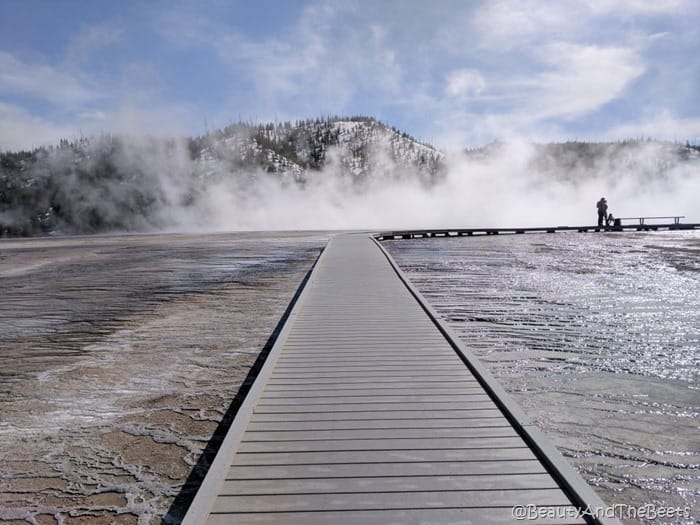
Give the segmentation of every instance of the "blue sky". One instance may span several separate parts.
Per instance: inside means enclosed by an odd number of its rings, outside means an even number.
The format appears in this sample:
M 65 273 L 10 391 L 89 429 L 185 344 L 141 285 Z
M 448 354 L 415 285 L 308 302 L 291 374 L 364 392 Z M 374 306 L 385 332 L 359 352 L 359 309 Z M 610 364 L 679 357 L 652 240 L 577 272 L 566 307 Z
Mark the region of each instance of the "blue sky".
M 223 1 L 0 0 L 0 150 L 23 148 L 103 132 L 167 135 L 201 134 L 206 126 L 217 129 L 239 119 L 262 122 L 331 115 L 371 115 L 442 148 L 471 146 L 514 137 L 536 140 L 605 140 L 640 136 L 700 142 L 700 3 L 696 0 L 524 0 L 520 1 L 382 0 L 309 1 L 293 0 Z

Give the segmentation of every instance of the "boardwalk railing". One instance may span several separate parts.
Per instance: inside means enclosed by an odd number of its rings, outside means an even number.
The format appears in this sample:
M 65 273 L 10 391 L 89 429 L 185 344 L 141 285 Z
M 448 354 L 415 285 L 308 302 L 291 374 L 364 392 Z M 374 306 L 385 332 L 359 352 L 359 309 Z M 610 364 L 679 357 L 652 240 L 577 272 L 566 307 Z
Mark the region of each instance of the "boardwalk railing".
M 644 225 L 646 220 L 662 220 L 673 219 L 673 225 L 680 225 L 680 219 L 685 218 L 685 216 L 643 216 L 641 217 L 620 217 L 616 219 L 623 220 L 638 220 L 640 225 Z
M 603 226 L 555 226 L 516 228 L 510 227 L 475 228 L 452 228 L 448 229 L 442 228 L 386 231 L 377 233 L 373 236 L 379 241 L 397 239 L 405 239 L 429 237 L 452 237 L 509 234 L 544 233 L 552 233 L 572 231 L 584 233 L 591 232 L 653 231 L 662 230 L 687 230 L 700 229 L 700 223 L 683 223 L 679 222 L 660 224 L 649 224 L 642 221 L 635 225 L 626 224 Z M 629 219 L 652 219 L 656 217 L 645 217 L 643 218 L 626 218 Z M 672 218 L 680 220 L 681 216 Z

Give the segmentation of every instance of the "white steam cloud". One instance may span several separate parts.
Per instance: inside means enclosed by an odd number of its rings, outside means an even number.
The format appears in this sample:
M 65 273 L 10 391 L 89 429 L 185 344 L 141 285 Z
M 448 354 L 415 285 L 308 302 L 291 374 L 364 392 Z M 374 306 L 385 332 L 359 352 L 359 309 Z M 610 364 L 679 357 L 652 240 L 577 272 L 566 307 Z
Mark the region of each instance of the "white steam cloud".
M 595 204 L 602 195 L 606 197 L 615 217 L 686 215 L 686 222 L 700 222 L 697 203 L 700 192 L 700 156 L 698 150 L 665 143 L 535 145 L 520 140 L 496 145 L 478 151 L 448 153 L 442 160 L 446 168 L 434 178 L 405 160 L 397 159 L 389 144 L 379 141 L 367 148 L 367 164 L 371 169 L 358 178 L 347 165 L 348 150 L 337 147 L 326 150 L 324 169 L 303 171 L 290 163 L 281 172 L 269 173 L 241 155 L 241 142 L 226 140 L 214 143 L 209 154 L 191 156 L 188 141 L 125 138 L 98 140 L 77 149 L 60 147 L 39 158 L 27 177 L 28 188 L 46 188 L 31 213 L 53 207 L 56 232 L 145 231 L 325 230 L 511 227 L 592 225 L 597 221 Z M 0 213 L 0 226 L 15 223 L 28 210 L 17 207 Z
M 513 142 L 502 146 L 497 154 L 479 159 L 460 153 L 448 154 L 446 177 L 430 187 L 414 174 L 406 173 L 400 178 L 376 173 L 358 189 L 341 171 L 338 163 L 332 163 L 320 172 L 312 172 L 304 188 L 292 183 L 280 183 L 278 178 L 259 172 L 251 172 L 244 185 L 238 180 L 226 179 L 201 187 L 194 206 L 172 206 L 164 208 L 168 223 L 177 229 L 233 230 L 348 229 L 406 229 L 411 228 L 582 225 L 594 224 L 596 220 L 595 202 L 605 195 L 615 216 L 686 215 L 689 220 L 698 221 L 697 200 L 700 195 L 699 162 L 673 163 L 667 150 L 655 143 L 641 143 L 633 148 L 634 162 L 622 162 L 616 157 L 596 157 L 594 165 L 566 170 L 538 169 L 533 164 L 538 155 L 535 146 L 522 142 Z M 161 182 L 175 196 L 186 191 L 182 180 L 168 174 Z

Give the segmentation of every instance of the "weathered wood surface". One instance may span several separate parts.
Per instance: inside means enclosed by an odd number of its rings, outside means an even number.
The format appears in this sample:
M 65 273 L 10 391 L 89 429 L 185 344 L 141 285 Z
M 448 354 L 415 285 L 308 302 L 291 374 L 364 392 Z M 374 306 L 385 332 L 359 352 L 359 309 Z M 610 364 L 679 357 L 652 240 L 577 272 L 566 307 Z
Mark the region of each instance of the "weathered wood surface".
M 540 453 L 536 453 L 474 375 L 398 275 L 374 241 L 364 234 L 335 237 L 322 255 L 260 375 L 238 415 L 218 457 L 185 519 L 186 524 L 205 523 L 355 524 L 364 523 L 514 523 L 513 505 L 533 505 L 558 509 L 558 516 L 529 523 L 586 523 L 572 511 L 575 502 Z

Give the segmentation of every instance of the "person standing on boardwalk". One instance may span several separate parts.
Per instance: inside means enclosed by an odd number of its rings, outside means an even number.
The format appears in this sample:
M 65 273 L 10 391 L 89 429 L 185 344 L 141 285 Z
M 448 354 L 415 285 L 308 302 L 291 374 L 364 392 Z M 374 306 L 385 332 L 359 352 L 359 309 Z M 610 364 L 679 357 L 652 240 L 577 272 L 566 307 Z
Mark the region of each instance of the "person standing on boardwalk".
M 605 197 L 603 197 L 597 202 L 598 220 L 598 227 L 602 227 L 607 218 L 607 212 L 608 206 Z

